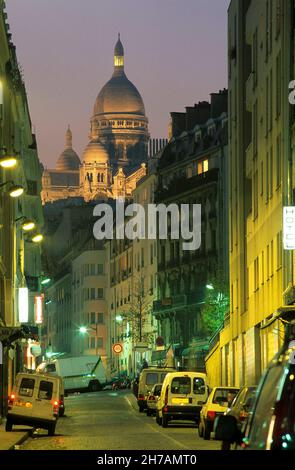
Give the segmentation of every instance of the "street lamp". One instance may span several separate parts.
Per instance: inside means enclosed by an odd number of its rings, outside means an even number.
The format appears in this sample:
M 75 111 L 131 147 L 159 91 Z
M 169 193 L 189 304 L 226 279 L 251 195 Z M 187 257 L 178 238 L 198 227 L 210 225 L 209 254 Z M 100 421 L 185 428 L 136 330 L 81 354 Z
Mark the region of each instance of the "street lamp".
M 24 216 L 22 216 L 15 219 L 15 222 L 17 222 L 21 220 L 23 221 L 22 225 L 22 229 L 27 232 L 28 231 L 30 231 L 34 229 L 36 224 L 35 223 L 33 220 L 29 219 Z
M 95 323 L 95 328 L 94 328 L 90 326 L 80 326 L 79 328 L 79 332 L 84 335 L 85 334 L 87 333 L 89 329 L 95 331 L 96 347 L 95 346 L 96 354 L 97 357 L 98 353 L 97 339 L 98 333 L 98 325 L 99 324 Z
M 41 285 L 46 285 L 50 283 L 51 281 L 51 279 L 47 277 L 45 278 L 41 281 Z
M 33 244 L 34 243 L 38 243 L 42 242 L 44 238 L 42 234 L 38 233 L 40 234 L 36 234 L 32 239 Z
M 8 192 L 10 196 L 11 197 L 15 198 L 20 196 L 23 194 L 24 190 L 24 188 L 20 185 L 15 185 L 13 181 L 7 181 L 7 182 L 0 184 L 0 189 L 8 184 L 12 184 L 9 189 Z
M 207 284 L 206 287 L 208 290 L 214 290 L 214 288 L 212 284 Z
M 2 168 L 9 169 L 15 167 L 17 163 L 17 159 L 13 156 L 6 156 L 6 155 L 0 157 L 0 165 Z

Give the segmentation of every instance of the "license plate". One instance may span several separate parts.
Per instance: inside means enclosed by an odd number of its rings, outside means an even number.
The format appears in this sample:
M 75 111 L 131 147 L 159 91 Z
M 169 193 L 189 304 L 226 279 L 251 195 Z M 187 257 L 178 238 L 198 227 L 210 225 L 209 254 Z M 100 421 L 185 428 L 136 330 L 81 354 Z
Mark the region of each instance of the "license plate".
M 25 407 L 29 408 L 32 407 L 32 403 L 28 402 L 14 402 L 15 407 L 16 406 Z
M 172 398 L 172 404 L 187 404 L 189 403 L 189 399 L 187 398 Z

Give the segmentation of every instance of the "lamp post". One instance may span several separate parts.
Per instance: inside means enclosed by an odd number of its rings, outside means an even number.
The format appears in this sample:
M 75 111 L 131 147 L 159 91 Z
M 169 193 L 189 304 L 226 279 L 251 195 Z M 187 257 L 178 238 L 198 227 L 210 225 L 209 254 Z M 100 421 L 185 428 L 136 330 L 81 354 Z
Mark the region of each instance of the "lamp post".
M 89 325 L 86 327 L 87 326 L 82 326 L 79 328 L 79 332 L 83 335 L 85 335 L 88 331 L 90 329 L 94 331 L 95 331 L 95 338 L 96 340 L 95 345 L 96 357 L 98 354 L 97 338 L 98 336 L 98 323 L 95 323 L 95 328 Z

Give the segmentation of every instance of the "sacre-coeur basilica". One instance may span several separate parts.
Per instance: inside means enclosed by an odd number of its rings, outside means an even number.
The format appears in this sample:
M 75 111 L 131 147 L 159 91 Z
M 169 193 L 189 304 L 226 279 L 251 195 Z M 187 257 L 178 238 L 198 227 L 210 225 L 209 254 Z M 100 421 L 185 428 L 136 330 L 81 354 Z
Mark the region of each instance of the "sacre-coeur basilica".
M 124 68 L 124 49 L 119 35 L 114 51 L 114 70 L 111 78 L 100 91 L 96 99 L 90 121 L 89 141 L 84 151 L 81 160 L 75 151 L 72 142 L 72 132 L 69 126 L 66 132 L 65 148 L 58 158 L 55 169 L 44 169 L 42 177 L 42 200 L 43 204 L 71 197 L 82 197 L 85 201 L 124 198 L 130 196 L 135 188 L 137 183 L 146 173 L 146 164 L 148 153 L 148 143 L 149 139 L 148 122 L 142 97 L 132 82 L 127 78 Z

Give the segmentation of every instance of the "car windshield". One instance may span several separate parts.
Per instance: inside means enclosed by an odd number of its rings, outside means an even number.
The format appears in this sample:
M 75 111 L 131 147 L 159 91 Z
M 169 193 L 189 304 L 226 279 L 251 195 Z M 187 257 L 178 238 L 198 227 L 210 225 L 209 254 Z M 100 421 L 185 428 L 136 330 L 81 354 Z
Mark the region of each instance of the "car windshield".
M 176 394 L 189 394 L 191 391 L 191 381 L 190 377 L 176 377 L 172 379 L 171 389 L 171 393 Z
M 217 388 L 215 391 L 212 401 L 213 404 L 228 405 L 226 404 L 231 403 L 235 396 L 237 395 L 238 391 L 237 389 L 227 389 Z
M 146 380 L 146 384 L 149 385 L 153 385 L 157 383 L 158 381 L 158 374 L 156 373 L 147 373 Z

